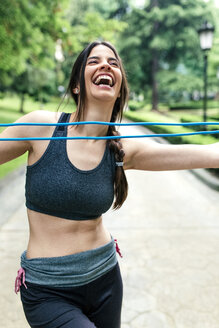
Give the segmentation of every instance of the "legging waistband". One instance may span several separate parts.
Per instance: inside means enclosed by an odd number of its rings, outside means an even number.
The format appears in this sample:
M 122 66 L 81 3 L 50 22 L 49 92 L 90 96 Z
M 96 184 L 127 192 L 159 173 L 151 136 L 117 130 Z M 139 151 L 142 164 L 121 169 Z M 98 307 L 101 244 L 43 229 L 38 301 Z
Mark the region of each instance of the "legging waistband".
M 26 281 L 34 284 L 55 287 L 72 287 L 84 285 L 96 279 L 111 270 L 117 263 L 116 251 L 121 255 L 117 242 L 117 241 L 112 238 L 110 242 L 100 247 L 86 251 L 70 255 L 57 257 L 33 258 L 29 260 L 26 256 L 26 251 L 23 252 L 21 256 L 21 270 L 19 274 L 21 282 L 21 275 L 23 275 L 23 283 Z

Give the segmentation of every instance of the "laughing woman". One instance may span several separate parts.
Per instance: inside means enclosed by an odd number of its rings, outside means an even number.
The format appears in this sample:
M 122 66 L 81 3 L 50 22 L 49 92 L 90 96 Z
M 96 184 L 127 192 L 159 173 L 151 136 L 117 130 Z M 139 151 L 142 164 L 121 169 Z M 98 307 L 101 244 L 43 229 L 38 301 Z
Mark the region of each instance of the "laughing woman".
M 122 293 L 122 281 L 116 253 L 119 249 L 118 245 L 104 226 L 102 216 L 110 207 L 119 208 L 126 199 L 128 187 L 124 171 L 128 169 L 147 170 L 168 170 L 219 167 L 219 143 L 206 146 L 190 145 L 161 145 L 156 143 L 140 142 L 128 139 L 116 140 L 44 140 L 0 141 L 0 165 L 29 151 L 26 179 L 26 202 L 30 231 L 30 236 L 27 248 L 21 256 L 21 265 L 16 281 L 16 293 L 20 290 L 24 311 L 29 325 L 34 328 L 119 328 L 121 319 Z M 32 112 L 22 117 L 17 122 L 59 123 L 85 121 L 94 121 L 113 122 L 120 120 L 128 99 L 128 87 L 122 63 L 114 47 L 107 42 L 93 42 L 86 47 L 78 57 L 73 67 L 68 88 L 68 92 L 76 102 L 77 108 L 76 112 L 71 114 L 39 111 Z M 100 125 L 53 126 L 16 126 L 5 129 L 0 136 L 2 138 L 48 137 L 113 136 L 118 134 L 114 126 Z

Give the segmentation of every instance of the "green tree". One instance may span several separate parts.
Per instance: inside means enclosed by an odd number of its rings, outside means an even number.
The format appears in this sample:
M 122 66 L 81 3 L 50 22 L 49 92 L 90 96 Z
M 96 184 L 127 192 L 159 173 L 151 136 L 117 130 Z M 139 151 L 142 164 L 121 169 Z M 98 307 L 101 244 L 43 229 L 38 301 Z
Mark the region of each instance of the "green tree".
M 107 5 L 103 10 L 99 12 L 95 11 L 99 4 L 101 8 L 101 1 L 87 0 L 83 0 L 80 2 L 74 0 L 70 2 L 69 10 L 66 15 L 68 22 L 70 26 L 68 31 L 67 36 L 63 43 L 63 48 L 65 57 L 65 61 L 63 62 L 62 66 L 65 76 L 65 80 L 64 84 L 67 85 L 73 62 L 80 51 L 89 43 L 95 40 L 106 40 L 111 42 L 115 45 L 119 40 L 119 36 L 122 31 L 127 27 L 127 24 L 116 19 L 110 18 L 105 18 L 111 15 L 111 11 L 107 12 Z M 109 4 L 109 1 L 105 2 Z M 104 14 L 102 13 L 105 10 Z
M 146 3 L 144 9 L 133 8 L 131 12 L 127 14 L 125 20 L 128 24 L 129 28 L 124 31 L 122 35 L 123 42 L 121 42 L 121 53 L 127 64 L 127 69 L 131 85 L 136 93 L 150 94 L 150 90 L 152 90 L 151 98 L 152 104 L 152 109 L 158 110 L 158 90 L 159 86 L 158 75 L 159 71 L 165 70 L 166 74 L 169 72 L 176 71 L 180 64 L 184 64 L 190 75 L 197 73 L 197 76 L 201 74 L 201 61 L 202 57 L 197 33 L 197 29 L 205 18 L 213 22 L 213 19 L 210 7 L 202 0 L 168 0 L 164 1 L 158 0 L 151 0 Z
M 33 88 L 41 90 L 43 86 L 35 84 L 40 82 L 40 78 L 43 69 L 47 71 L 47 76 L 51 76 L 51 72 L 55 70 L 55 62 L 54 58 L 55 46 L 55 42 L 59 37 L 64 35 L 64 29 L 67 23 L 62 19 L 63 11 L 68 1 L 62 1 L 62 5 L 58 0 L 42 1 L 44 0 L 26 0 L 10 1 L 2 0 L 0 3 L 0 11 L 1 15 L 0 26 L 0 86 L 1 90 L 10 87 L 21 96 L 21 104 L 23 104 L 25 92 L 31 94 Z M 50 80 L 44 78 L 44 82 Z M 23 110 L 23 106 L 21 106 L 21 111 Z M 35 78 L 38 74 L 39 78 Z
M 11 86 L 11 90 L 15 91 L 20 97 L 20 112 L 24 114 L 24 107 L 25 95 L 28 95 L 32 97 L 37 101 L 40 101 L 41 105 L 49 100 L 51 95 L 53 95 L 56 91 L 56 83 L 55 85 L 56 78 L 56 74 L 54 70 L 44 68 L 36 67 L 27 64 L 24 72 L 20 75 L 14 77 L 13 82 Z
M 212 49 L 209 51 L 208 58 L 209 56 L 208 65 L 209 89 L 213 90 L 215 93 L 219 93 L 218 89 L 219 85 L 219 80 L 217 76 L 219 71 L 219 23 L 218 19 L 219 13 L 219 8 L 215 8 L 214 2 L 212 0 L 209 4 L 211 7 L 214 19 L 214 27 L 215 27 L 213 43 Z

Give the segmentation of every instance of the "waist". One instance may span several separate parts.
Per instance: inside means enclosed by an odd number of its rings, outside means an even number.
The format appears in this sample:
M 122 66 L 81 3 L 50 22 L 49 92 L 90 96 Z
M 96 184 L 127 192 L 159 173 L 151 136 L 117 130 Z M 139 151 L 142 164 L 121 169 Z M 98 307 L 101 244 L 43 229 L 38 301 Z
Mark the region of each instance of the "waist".
M 104 226 L 103 223 L 102 217 L 93 220 L 83 221 L 75 221 L 65 220 L 61 218 L 50 216 L 29 210 L 27 210 L 30 228 L 30 237 L 28 245 L 27 254 L 27 258 L 38 257 L 44 257 L 63 256 L 84 251 L 104 245 L 111 240 L 110 234 Z
M 26 255 L 26 250 L 21 256 L 21 266 L 25 271 L 26 281 L 30 283 L 41 285 L 57 287 L 72 287 L 86 284 L 96 279 L 111 270 L 117 263 L 116 250 L 113 237 L 110 242 L 100 247 L 83 252 L 78 253 L 65 256 L 34 258 L 28 259 Z

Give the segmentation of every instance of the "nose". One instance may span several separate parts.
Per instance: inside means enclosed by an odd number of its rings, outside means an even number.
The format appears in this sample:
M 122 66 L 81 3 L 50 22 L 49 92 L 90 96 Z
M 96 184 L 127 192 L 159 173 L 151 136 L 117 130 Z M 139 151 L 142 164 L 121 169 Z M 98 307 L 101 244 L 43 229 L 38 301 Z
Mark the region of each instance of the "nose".
M 104 70 L 102 69 L 111 70 L 111 67 L 107 61 L 105 61 L 101 63 L 100 69 L 101 69 Z

